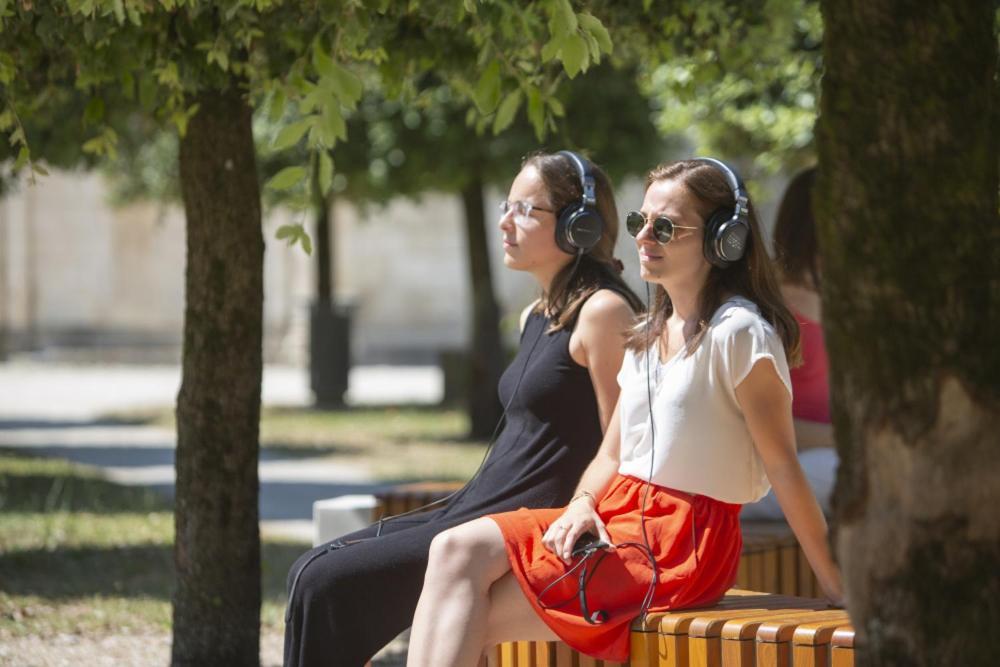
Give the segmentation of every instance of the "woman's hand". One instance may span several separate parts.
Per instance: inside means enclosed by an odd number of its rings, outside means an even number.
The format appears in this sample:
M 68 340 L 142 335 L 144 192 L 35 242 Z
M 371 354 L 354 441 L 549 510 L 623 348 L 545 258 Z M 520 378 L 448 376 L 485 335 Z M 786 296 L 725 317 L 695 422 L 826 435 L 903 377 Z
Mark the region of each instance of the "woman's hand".
M 588 532 L 597 536 L 599 540 L 611 545 L 612 543 L 603 521 L 597 513 L 593 496 L 587 494 L 576 497 L 567 507 L 563 514 L 549 526 L 543 537 L 543 544 L 552 551 L 566 564 L 571 563 L 573 546 L 580 537 Z
M 843 608 L 845 605 L 841 576 L 838 568 L 835 566 L 821 576 L 817 576 L 818 581 L 823 592 L 828 601 L 834 606 Z

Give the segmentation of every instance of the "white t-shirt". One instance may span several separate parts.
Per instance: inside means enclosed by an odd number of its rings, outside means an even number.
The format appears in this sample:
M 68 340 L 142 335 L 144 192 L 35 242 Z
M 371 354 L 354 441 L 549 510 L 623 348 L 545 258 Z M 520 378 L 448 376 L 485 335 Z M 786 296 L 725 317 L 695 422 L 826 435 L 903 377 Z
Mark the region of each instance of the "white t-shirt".
M 751 301 L 736 296 L 721 305 L 710 321 L 704 337 L 691 356 L 684 347 L 668 362 L 661 362 L 655 350 L 650 356 L 649 380 L 656 444 L 651 481 L 657 485 L 707 496 L 729 503 L 755 502 L 766 494 L 770 486 L 735 395 L 735 390 L 759 359 L 770 359 L 790 394 L 792 390 L 786 357 L 780 337 Z M 621 444 L 619 473 L 647 480 L 650 474 L 651 433 L 645 353 L 626 352 L 618 380 L 621 390 L 620 400 Z

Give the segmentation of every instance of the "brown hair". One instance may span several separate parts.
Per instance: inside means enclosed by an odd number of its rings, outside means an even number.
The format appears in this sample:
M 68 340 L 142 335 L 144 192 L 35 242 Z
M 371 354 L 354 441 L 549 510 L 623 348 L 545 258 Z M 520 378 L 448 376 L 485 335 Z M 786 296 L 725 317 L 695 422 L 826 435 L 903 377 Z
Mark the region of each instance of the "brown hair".
M 573 260 L 560 270 L 554 278 L 547 293 L 537 303 L 534 310 L 548 314 L 552 322 L 549 333 L 572 326 L 584 302 L 599 289 L 609 287 L 624 297 L 635 312 L 643 311 L 643 303 L 621 278 L 622 263 L 614 257 L 614 249 L 618 233 L 618 215 L 611 181 L 600 167 L 590 161 L 590 171 L 595 183 L 596 207 L 604 223 L 603 234 L 595 246 L 577 261 Z M 550 206 L 558 213 L 567 207 L 581 201 L 583 193 L 578 170 L 573 162 L 565 155 L 536 153 L 526 157 L 522 164 L 522 169 L 529 166 L 536 167 L 548 192 Z
M 817 262 L 818 252 L 814 218 L 811 202 L 811 194 L 816 175 L 816 167 L 811 167 L 800 172 L 792 178 L 787 187 L 778 210 L 774 232 L 774 243 L 776 260 L 780 269 L 782 279 L 789 283 L 819 290 L 820 284 L 820 275 Z
M 743 258 L 726 268 L 712 267 L 699 296 L 699 332 L 688 344 L 688 355 L 694 352 L 707 330 L 707 323 L 729 294 L 742 296 L 756 304 L 762 315 L 775 329 L 782 341 L 790 365 L 797 365 L 800 361 L 799 326 L 782 298 L 772 263 L 761 242 L 760 227 L 753 203 L 748 201 L 748 220 L 750 232 Z M 735 203 L 732 189 L 721 171 L 709 163 L 697 160 L 682 160 L 659 165 L 647 175 L 646 190 L 654 183 L 663 180 L 680 180 L 702 205 L 699 212 L 704 221 L 719 208 L 733 209 Z M 647 349 L 649 340 L 657 340 L 662 334 L 673 309 L 668 294 L 662 286 L 657 285 L 649 318 L 648 332 L 641 325 L 633 329 L 626 346 L 636 352 Z

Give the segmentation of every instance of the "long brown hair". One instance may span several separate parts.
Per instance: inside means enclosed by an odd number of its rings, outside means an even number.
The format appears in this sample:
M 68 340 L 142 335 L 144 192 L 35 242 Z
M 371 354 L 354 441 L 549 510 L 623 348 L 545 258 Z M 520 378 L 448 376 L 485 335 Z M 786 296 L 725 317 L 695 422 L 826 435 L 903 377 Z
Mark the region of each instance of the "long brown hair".
M 761 241 L 760 227 L 753 203 L 748 201 L 748 221 L 750 230 L 743 258 L 726 268 L 712 267 L 699 296 L 699 333 L 687 344 L 688 354 L 693 353 L 707 330 L 708 322 L 729 294 L 742 296 L 756 304 L 762 315 L 775 329 L 781 339 L 790 365 L 797 365 L 801 360 L 798 323 L 782 299 L 773 265 Z M 700 204 L 699 213 L 704 221 L 719 208 L 733 209 L 735 203 L 732 189 L 721 171 L 711 164 L 697 160 L 682 160 L 659 165 L 648 174 L 645 189 L 662 180 L 677 180 L 686 186 Z M 648 333 L 645 326 L 637 326 L 631 332 L 626 346 L 636 352 L 646 350 L 650 340 L 659 340 L 673 311 L 672 304 L 666 291 L 662 286 L 656 285 L 652 308 L 648 315 Z
M 811 201 L 812 190 L 816 175 L 816 167 L 810 167 L 796 174 L 788 184 L 777 213 L 774 234 L 775 253 L 782 279 L 788 283 L 808 287 L 818 291 L 820 287 L 820 274 L 817 260 L 818 252 L 815 222 Z
M 590 161 L 590 171 L 595 183 L 596 207 L 604 222 L 603 234 L 595 246 L 577 262 L 573 260 L 560 270 L 554 278 L 547 293 L 538 301 L 535 311 L 547 313 L 551 320 L 549 333 L 572 326 L 584 302 L 595 292 L 604 287 L 610 287 L 623 296 L 635 312 L 643 311 L 643 304 L 621 277 L 622 263 L 614 257 L 614 248 L 618 233 L 618 215 L 611 181 L 599 166 Z M 558 212 L 582 199 L 583 191 L 576 165 L 566 155 L 535 153 L 526 157 L 521 167 L 533 166 L 537 169 L 549 195 L 552 208 Z

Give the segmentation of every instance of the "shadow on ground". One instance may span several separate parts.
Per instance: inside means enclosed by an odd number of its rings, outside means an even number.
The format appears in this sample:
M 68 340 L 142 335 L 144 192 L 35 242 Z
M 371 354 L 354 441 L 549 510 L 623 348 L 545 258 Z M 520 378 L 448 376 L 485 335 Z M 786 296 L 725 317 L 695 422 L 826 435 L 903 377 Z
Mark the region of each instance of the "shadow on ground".
M 96 595 L 123 597 L 148 597 L 169 601 L 174 583 L 173 549 L 171 544 L 138 544 L 105 548 L 91 547 L 49 549 L 33 549 L 0 554 L 0 588 L 5 594 L 37 596 L 55 602 Z M 309 546 L 304 544 L 270 542 L 262 544 L 262 570 L 263 598 L 284 603 L 287 572 L 293 563 Z
M 147 488 L 118 485 L 104 479 L 94 471 L 87 471 L 62 460 L 39 457 L 22 451 L 3 448 L 0 452 L 0 512 L 38 512 L 140 513 L 171 510 L 172 502 L 163 495 Z

